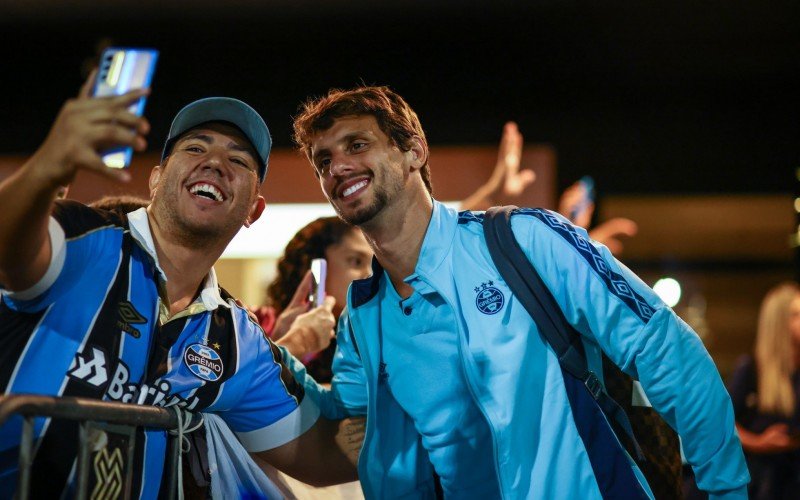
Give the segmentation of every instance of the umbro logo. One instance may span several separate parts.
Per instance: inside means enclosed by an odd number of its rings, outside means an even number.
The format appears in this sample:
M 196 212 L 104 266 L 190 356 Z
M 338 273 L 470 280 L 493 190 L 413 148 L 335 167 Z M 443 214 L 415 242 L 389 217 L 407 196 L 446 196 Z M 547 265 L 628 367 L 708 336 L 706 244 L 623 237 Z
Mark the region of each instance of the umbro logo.
M 132 324 L 143 324 L 147 323 L 147 319 L 140 314 L 135 308 L 132 303 L 126 300 L 118 302 L 118 311 L 119 315 L 117 323 L 117 327 L 122 330 L 131 335 L 135 338 L 139 338 L 141 335 L 140 331 L 132 326 Z

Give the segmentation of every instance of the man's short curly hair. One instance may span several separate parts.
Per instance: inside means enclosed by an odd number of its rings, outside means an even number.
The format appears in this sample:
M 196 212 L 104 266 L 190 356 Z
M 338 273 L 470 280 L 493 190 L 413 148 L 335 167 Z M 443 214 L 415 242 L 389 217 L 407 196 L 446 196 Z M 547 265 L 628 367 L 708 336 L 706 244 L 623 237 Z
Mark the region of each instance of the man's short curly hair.
M 305 274 L 310 268 L 311 261 L 316 258 L 326 258 L 325 253 L 328 247 L 340 243 L 343 238 L 351 232 L 357 229 L 336 217 L 325 217 L 316 219 L 299 230 L 288 243 L 277 265 L 277 275 L 267 288 L 267 301 L 279 314 L 287 307 Z
M 405 100 L 386 86 L 362 86 L 349 90 L 331 89 L 325 97 L 310 99 L 300 106 L 299 113 L 294 119 L 294 140 L 298 147 L 311 162 L 311 139 L 314 134 L 329 129 L 336 119 L 348 116 L 356 116 L 369 115 L 375 118 L 381 131 L 388 136 L 391 142 L 403 151 L 409 151 L 412 146 L 412 137 L 417 136 L 427 144 L 425 134 L 417 115 Z M 427 161 L 420 171 L 427 190 L 432 193 L 429 163 Z

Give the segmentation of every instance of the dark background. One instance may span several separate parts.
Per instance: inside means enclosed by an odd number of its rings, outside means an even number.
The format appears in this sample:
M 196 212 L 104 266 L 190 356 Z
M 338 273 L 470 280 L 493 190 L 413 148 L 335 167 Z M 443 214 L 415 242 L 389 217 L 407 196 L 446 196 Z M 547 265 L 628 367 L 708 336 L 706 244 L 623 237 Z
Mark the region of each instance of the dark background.
M 158 149 L 174 112 L 193 98 L 227 94 L 246 100 L 262 113 L 270 126 L 277 146 L 289 146 L 291 119 L 301 101 L 335 86 L 348 87 L 361 82 L 391 85 L 417 109 L 432 145 L 496 143 L 504 120 L 517 120 L 528 142 L 552 143 L 559 155 L 559 182 L 563 187 L 588 172 L 605 194 L 793 192 L 800 131 L 797 102 L 800 79 L 800 20 L 795 2 L 606 2 L 602 1 L 456 2 L 328 0 L 323 2 L 251 0 L 175 2 L 149 0 L 106 2 L 40 0 L 0 2 L 0 154 L 30 153 L 42 141 L 62 102 L 76 92 L 81 83 L 81 66 L 93 57 L 99 40 L 108 36 L 118 45 L 154 46 L 162 51 L 146 113 L 153 126 L 151 148 Z

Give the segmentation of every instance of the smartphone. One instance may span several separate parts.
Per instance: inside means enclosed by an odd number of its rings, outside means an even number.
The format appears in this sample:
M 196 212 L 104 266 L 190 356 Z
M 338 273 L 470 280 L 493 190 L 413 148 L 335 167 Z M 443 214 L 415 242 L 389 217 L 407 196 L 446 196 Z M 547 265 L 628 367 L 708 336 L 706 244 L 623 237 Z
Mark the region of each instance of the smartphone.
M 594 202 L 595 197 L 594 184 L 594 179 L 590 176 L 583 176 L 578 182 L 583 188 L 583 198 L 575 206 L 570 214 L 569 220 L 574 221 Z
M 157 59 L 159 54 L 157 50 L 146 48 L 124 48 L 112 47 L 106 49 L 102 54 L 93 91 L 94 96 L 99 97 L 123 94 L 131 90 L 150 87 Z M 113 168 L 127 168 L 130 164 L 133 151 L 131 147 L 121 147 L 103 152 L 102 159 L 107 166 Z M 144 96 L 130 106 L 130 111 L 140 117 L 143 113 L 146 100 Z
M 325 285 L 327 269 L 327 261 L 323 258 L 312 259 L 311 265 L 312 283 L 311 291 L 309 295 L 309 300 L 312 308 L 316 307 L 322 304 L 325 296 Z

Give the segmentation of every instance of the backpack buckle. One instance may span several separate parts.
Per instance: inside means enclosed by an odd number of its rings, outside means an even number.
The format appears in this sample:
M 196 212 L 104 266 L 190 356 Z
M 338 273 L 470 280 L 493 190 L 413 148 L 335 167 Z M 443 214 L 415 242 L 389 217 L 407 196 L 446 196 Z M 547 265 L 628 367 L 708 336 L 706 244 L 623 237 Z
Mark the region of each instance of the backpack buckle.
M 603 390 L 602 384 L 596 375 L 592 371 L 588 371 L 586 376 L 583 381 L 583 382 L 587 389 L 595 400 L 598 400 Z

